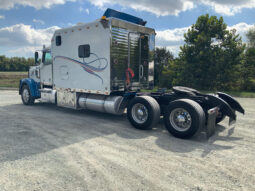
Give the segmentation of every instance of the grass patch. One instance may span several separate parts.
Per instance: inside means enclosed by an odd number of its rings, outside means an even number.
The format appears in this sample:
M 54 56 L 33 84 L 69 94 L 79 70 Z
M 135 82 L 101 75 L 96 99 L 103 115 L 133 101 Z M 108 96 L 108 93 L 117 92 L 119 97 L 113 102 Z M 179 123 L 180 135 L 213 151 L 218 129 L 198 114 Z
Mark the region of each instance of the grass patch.
M 20 79 L 27 78 L 28 72 L 0 72 L 0 87 L 14 88 L 18 88 Z
M 238 97 L 244 97 L 251 98 L 255 98 L 255 92 L 231 92 L 233 93 L 230 92 L 231 95 Z

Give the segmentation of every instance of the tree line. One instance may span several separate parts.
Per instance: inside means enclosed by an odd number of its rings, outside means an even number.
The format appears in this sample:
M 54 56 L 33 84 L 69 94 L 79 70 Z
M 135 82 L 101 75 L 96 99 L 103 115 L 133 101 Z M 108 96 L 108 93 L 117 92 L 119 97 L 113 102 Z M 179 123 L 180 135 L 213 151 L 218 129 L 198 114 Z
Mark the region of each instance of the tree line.
M 32 58 L 14 57 L 10 58 L 5 56 L 0 56 L 0 71 L 28 71 L 30 66 L 34 65 L 34 59 Z
M 155 84 L 160 87 L 165 87 L 169 88 L 176 85 L 192 87 L 201 90 L 233 90 L 237 91 L 242 90 L 251 91 L 255 91 L 255 27 L 249 30 L 247 34 L 248 43 L 244 44 L 240 36 L 236 34 L 236 30 L 228 30 L 226 25 L 222 17 L 210 16 L 207 14 L 199 17 L 196 22 L 184 35 L 184 45 L 180 47 L 180 52 L 178 57 L 174 58 L 173 54 L 164 48 L 156 48 L 155 55 Z

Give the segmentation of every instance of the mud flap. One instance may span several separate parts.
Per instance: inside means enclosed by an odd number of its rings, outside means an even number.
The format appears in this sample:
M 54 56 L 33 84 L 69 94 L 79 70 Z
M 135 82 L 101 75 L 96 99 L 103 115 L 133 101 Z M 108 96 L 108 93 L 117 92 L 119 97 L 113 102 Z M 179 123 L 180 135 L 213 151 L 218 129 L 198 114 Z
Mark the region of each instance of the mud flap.
M 231 96 L 227 94 L 221 92 L 217 92 L 218 96 L 229 104 L 232 109 L 239 112 L 243 114 L 245 113 L 245 111 L 242 107 L 237 100 L 236 100 Z
M 217 107 L 213 108 L 207 111 L 208 115 L 206 130 L 206 133 L 207 139 L 211 137 L 214 133 L 216 124 L 216 118 L 218 114 L 219 109 L 220 108 Z
M 229 126 L 231 126 L 236 123 L 236 119 L 230 118 L 229 119 Z M 235 110 L 234 113 L 236 113 Z

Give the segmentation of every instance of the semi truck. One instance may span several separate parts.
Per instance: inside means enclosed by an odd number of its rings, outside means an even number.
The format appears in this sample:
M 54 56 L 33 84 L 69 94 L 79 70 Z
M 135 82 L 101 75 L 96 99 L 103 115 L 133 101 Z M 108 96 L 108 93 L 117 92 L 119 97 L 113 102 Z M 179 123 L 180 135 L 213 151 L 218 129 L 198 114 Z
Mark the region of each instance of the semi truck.
M 139 90 L 144 89 L 152 89 L 154 82 L 154 59 L 155 39 L 156 31 L 152 28 L 146 27 L 146 21 L 140 18 L 121 12 L 116 11 L 111 9 L 107 9 L 102 18 L 90 23 L 80 23 L 71 27 L 56 30 L 51 40 L 51 45 L 48 47 L 43 46 L 41 59 L 39 56 L 39 52 L 35 52 L 35 66 L 30 67 L 27 78 L 20 80 L 19 91 L 23 104 L 28 105 L 33 105 L 36 99 L 42 102 L 55 104 L 59 106 L 78 110 L 85 109 L 118 115 L 122 115 L 126 111 L 128 119 L 131 125 L 138 129 L 151 129 L 159 120 L 162 116 L 166 129 L 174 136 L 180 138 L 189 138 L 193 136 L 198 132 L 205 131 L 209 138 L 213 133 L 216 125 L 226 117 L 229 117 L 230 124 L 236 121 L 236 111 L 244 114 L 244 110 L 240 104 L 231 96 L 221 92 L 210 94 L 204 94 L 194 89 L 180 86 L 173 87 L 171 90 L 148 91 L 144 92 Z

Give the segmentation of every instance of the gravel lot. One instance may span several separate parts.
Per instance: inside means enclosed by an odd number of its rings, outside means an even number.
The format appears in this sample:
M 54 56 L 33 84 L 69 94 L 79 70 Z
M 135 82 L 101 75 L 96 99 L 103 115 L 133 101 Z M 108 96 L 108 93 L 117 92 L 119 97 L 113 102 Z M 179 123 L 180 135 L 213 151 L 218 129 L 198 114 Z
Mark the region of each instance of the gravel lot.
M 202 133 L 190 140 L 183 140 L 175 138 L 166 131 L 162 121 L 151 131 L 140 131 L 133 128 L 128 122 L 125 116 L 116 116 L 88 111 L 74 111 L 70 109 L 61 108 L 48 104 L 37 103 L 33 106 L 24 106 L 17 91 L 0 91 L 0 191 L 16 191 L 20 190 L 33 191 L 38 190 L 53 191 L 64 190 L 68 191 L 85 190 L 191 190 L 255 190 L 255 99 L 242 98 L 238 99 L 246 111 L 246 115 L 238 114 L 237 123 L 232 127 L 227 127 L 227 120 L 223 121 L 217 128 L 216 133 L 208 141 Z

